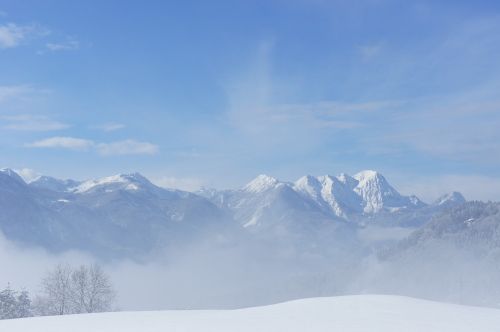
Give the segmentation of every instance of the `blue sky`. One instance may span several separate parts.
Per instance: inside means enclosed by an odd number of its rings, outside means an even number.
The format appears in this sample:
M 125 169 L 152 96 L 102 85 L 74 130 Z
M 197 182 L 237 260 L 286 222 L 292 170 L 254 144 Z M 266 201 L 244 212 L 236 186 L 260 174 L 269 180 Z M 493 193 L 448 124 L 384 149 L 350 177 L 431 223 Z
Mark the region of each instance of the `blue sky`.
M 238 187 L 262 172 L 288 181 L 306 174 L 354 173 L 362 169 L 379 169 L 400 191 L 417 194 L 428 200 L 446 191 L 460 190 L 469 198 L 499 200 L 500 194 L 500 3 L 493 1 L 398 1 L 384 0 L 348 1 L 295 0 L 239 1 L 3 1 L 0 5 L 0 165 L 56 176 L 82 179 L 138 170 L 161 185 L 190 189 L 200 186 Z

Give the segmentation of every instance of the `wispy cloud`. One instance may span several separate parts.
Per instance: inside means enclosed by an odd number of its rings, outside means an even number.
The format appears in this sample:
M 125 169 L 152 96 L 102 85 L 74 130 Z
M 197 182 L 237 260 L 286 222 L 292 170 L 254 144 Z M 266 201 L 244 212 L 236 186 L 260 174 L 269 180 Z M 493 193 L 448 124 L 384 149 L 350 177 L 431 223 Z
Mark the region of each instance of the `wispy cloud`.
M 9 86 L 0 86 L 0 103 L 3 102 L 25 96 L 33 92 L 34 92 L 34 90 L 31 86 L 27 85 L 13 85 Z
M 284 144 L 295 147 L 296 151 L 300 148 L 305 150 L 324 141 L 324 137 L 330 137 L 334 134 L 363 127 L 367 124 L 363 115 L 398 106 L 401 102 L 388 100 L 352 101 L 326 100 L 289 103 L 288 100 L 295 99 L 294 91 L 300 91 L 301 87 L 278 81 L 273 75 L 272 57 L 273 51 L 273 43 L 265 42 L 260 45 L 253 60 L 247 69 L 227 84 L 226 89 L 229 107 L 227 114 L 229 123 L 243 135 L 251 139 L 253 145 L 261 145 L 266 149 L 273 146 L 282 148 Z
M 400 150 L 404 151 L 409 149 L 425 154 L 444 159 L 472 162 L 476 164 L 500 164 L 500 152 L 498 124 L 500 120 L 500 100 L 492 100 L 485 96 L 478 96 L 470 93 L 449 96 L 436 99 L 409 101 L 406 105 L 406 112 L 386 114 L 384 123 L 380 124 L 380 133 L 375 137 L 367 137 L 365 141 L 365 147 L 375 153 Z
M 44 139 L 36 141 L 35 142 L 26 144 L 25 146 L 31 148 L 58 148 L 74 150 L 87 150 L 93 146 L 94 142 L 90 140 L 78 138 L 70 137 L 52 137 L 50 138 Z
M 363 45 L 358 48 L 359 51 L 361 55 L 364 60 L 368 60 L 377 56 L 382 52 L 383 48 L 383 44 L 381 43 L 377 43 L 375 44 Z
M 50 51 L 56 52 L 57 51 L 66 51 L 75 50 L 79 49 L 80 45 L 79 41 L 76 40 L 71 38 L 66 41 L 57 43 L 51 42 L 53 43 L 46 43 L 46 48 Z
M 7 124 L 3 126 L 3 129 L 25 131 L 52 131 L 66 129 L 71 126 L 68 124 L 53 120 L 44 116 L 28 115 L 16 115 L 14 116 L 4 116 L 0 118 L 8 122 Z
M 363 125 L 360 114 L 367 112 L 374 112 L 388 108 L 393 108 L 401 103 L 394 101 L 349 102 L 324 101 L 307 103 L 297 104 L 282 104 L 273 106 L 265 107 L 260 110 L 265 120 L 280 123 L 295 121 L 304 125 L 316 128 L 334 128 L 343 129 L 356 128 Z
M 54 33 L 44 26 L 37 24 L 19 24 L 10 22 L 5 24 L 0 25 L 0 49 L 9 49 L 18 47 L 27 44 L 31 41 L 38 39 L 45 43 L 43 44 L 43 49 L 36 52 L 39 54 L 44 54 L 48 52 L 68 51 L 80 49 L 80 42 L 74 37 L 59 33 Z M 49 41 L 49 37 L 54 40 L 56 41 Z M 39 43 L 37 47 L 41 47 Z
M 51 32 L 49 30 L 43 27 L 36 25 L 20 25 L 13 23 L 8 23 L 0 26 L 0 48 L 6 49 L 10 48 L 14 48 L 19 46 L 28 39 L 47 35 Z
M 120 141 L 105 143 L 98 143 L 92 140 L 72 137 L 52 137 L 25 144 L 25 147 L 32 148 L 56 148 L 74 150 L 84 151 L 92 149 L 103 156 L 124 155 L 153 155 L 159 153 L 159 148 L 157 145 L 147 142 L 143 142 L 130 139 Z
M 130 139 L 109 143 L 101 143 L 97 145 L 97 151 L 102 155 L 108 156 L 109 155 L 153 155 L 159 153 L 159 148 L 157 145 L 147 142 L 142 142 Z
M 109 132 L 118 130 L 123 129 L 126 127 L 124 124 L 118 123 L 106 123 L 104 124 L 96 125 L 91 127 L 92 129 L 96 129 L 101 130 L 107 132 Z

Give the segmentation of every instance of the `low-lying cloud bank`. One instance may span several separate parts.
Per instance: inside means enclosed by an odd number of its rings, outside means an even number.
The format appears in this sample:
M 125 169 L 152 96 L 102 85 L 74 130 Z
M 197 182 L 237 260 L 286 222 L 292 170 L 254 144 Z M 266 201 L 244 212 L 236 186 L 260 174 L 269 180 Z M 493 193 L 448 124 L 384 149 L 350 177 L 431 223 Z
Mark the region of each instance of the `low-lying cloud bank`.
M 180 309 L 205 308 L 233 308 L 260 305 L 305 297 L 368 293 L 399 294 L 450 302 L 492 306 L 497 305 L 500 294 L 500 286 L 496 281 L 500 276 L 497 257 L 493 254 L 478 260 L 474 253 L 437 242 L 432 246 L 406 254 L 390 251 L 390 255 L 376 255 L 368 248 L 378 246 L 378 252 L 384 252 L 384 244 L 407 235 L 399 229 L 394 230 L 386 237 L 380 235 L 383 229 L 373 229 L 359 234 L 359 240 L 335 249 L 324 255 L 317 251 L 284 245 L 280 243 L 233 243 L 219 246 L 203 241 L 177 251 L 160 252 L 142 261 L 127 260 L 101 261 L 82 252 L 68 252 L 60 254 L 53 254 L 37 248 L 25 248 L 0 237 L 0 260 L 4 267 L 0 275 L 0 286 L 9 284 L 16 289 L 25 288 L 33 294 L 39 293 L 41 278 L 58 263 L 75 265 L 99 262 L 110 276 L 118 295 L 118 309 L 127 310 Z M 363 251 L 353 246 L 364 246 Z

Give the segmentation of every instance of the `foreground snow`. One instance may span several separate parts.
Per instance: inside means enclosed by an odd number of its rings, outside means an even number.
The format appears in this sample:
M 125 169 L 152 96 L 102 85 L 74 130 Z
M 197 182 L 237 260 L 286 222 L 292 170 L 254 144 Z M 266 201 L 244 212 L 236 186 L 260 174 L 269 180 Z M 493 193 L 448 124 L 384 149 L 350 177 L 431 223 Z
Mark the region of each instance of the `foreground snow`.
M 499 331 L 500 323 L 500 310 L 440 303 L 398 296 L 370 295 L 359 295 L 327 298 L 317 298 L 300 300 L 268 306 L 234 310 L 192 310 L 145 312 L 126 312 L 49 317 L 45 317 L 0 321 L 0 331 L 19 332 L 35 331 L 40 332 L 130 332 L 135 331 L 148 332 L 167 331 L 186 332 L 190 331 L 219 332 L 250 331 L 254 332 L 299 331 L 340 331 L 344 332 L 359 331 L 410 332 L 414 331 L 441 332 Z

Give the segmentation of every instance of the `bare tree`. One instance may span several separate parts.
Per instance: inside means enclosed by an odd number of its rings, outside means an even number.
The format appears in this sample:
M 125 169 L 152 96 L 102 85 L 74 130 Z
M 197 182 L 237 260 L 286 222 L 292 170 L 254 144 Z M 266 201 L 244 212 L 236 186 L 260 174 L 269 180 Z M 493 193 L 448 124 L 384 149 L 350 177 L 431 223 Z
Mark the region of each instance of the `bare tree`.
M 46 314 L 55 315 L 62 315 L 72 313 L 71 298 L 72 293 L 71 288 L 71 278 L 72 270 L 70 266 L 59 264 L 42 280 L 42 285 L 44 296 L 37 299 L 37 305 L 42 306 Z
M 80 313 L 84 312 L 88 313 L 109 311 L 115 298 L 115 293 L 108 277 L 99 265 L 94 264 L 87 267 L 83 265 L 72 272 L 72 299 L 75 312 Z
M 43 295 L 35 298 L 34 303 L 35 310 L 38 315 L 60 315 L 111 311 L 115 297 L 115 292 L 109 278 L 99 265 L 93 264 L 91 265 L 82 265 L 75 269 L 67 265 L 57 265 L 42 281 Z
M 88 313 L 110 311 L 116 296 L 109 278 L 104 272 L 100 266 L 94 264 L 89 266 L 83 265 L 75 269 L 65 265 L 59 265 L 43 279 L 42 285 L 43 289 L 43 295 L 34 299 L 36 310 L 39 315 L 61 315 L 75 313 Z
M 89 272 L 87 266 L 81 265 L 80 267 L 73 271 L 71 276 L 72 288 L 72 292 L 71 296 L 73 308 L 76 313 L 81 313 L 86 312 L 86 301 L 88 289 L 89 277 Z

